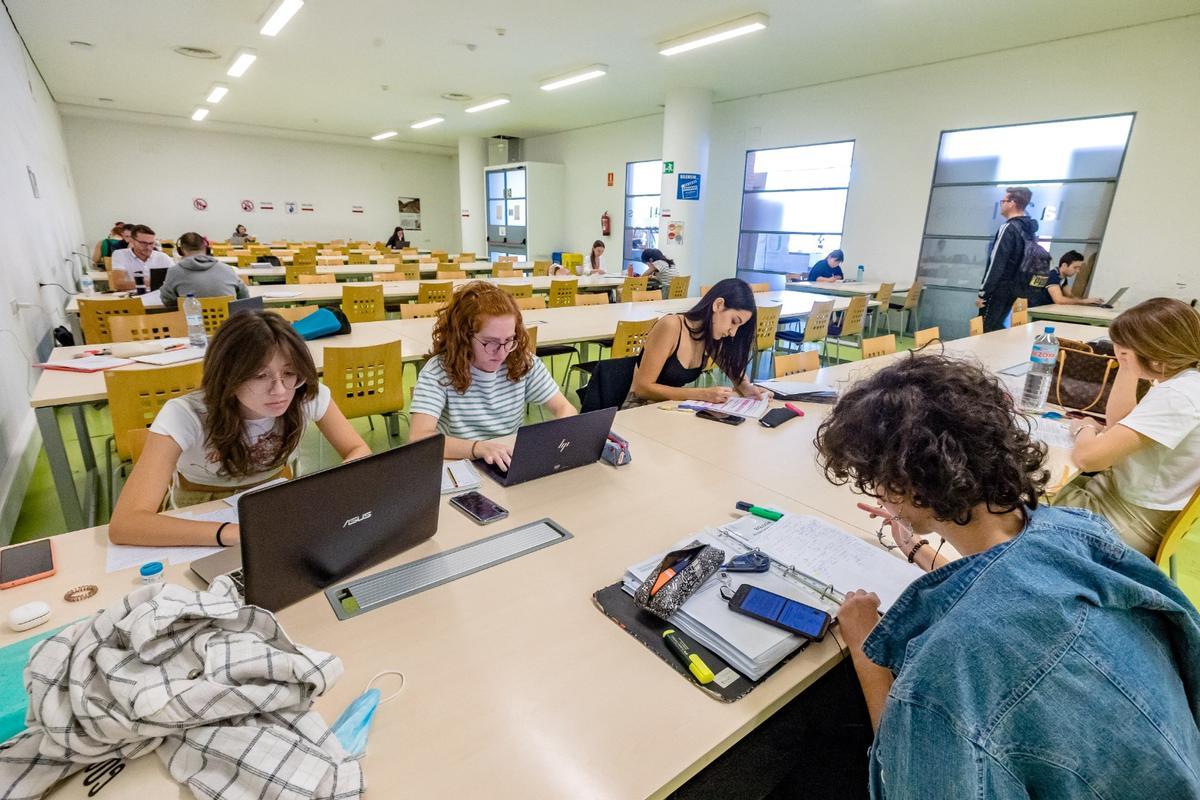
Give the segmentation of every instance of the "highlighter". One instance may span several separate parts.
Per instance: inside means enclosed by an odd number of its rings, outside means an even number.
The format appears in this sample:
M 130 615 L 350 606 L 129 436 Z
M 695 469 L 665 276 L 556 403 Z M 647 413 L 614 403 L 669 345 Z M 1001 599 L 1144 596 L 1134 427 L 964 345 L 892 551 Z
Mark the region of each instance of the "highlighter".
M 684 666 L 686 666 L 697 682 L 703 685 L 711 682 L 716 678 L 711 670 L 697 654 L 691 652 L 687 645 L 674 629 L 666 629 L 662 635 L 669 647 Z
M 778 521 L 783 516 L 782 512 L 762 507 L 743 501 L 738 501 L 735 506 L 738 510 L 747 512 L 752 515 L 772 521 Z

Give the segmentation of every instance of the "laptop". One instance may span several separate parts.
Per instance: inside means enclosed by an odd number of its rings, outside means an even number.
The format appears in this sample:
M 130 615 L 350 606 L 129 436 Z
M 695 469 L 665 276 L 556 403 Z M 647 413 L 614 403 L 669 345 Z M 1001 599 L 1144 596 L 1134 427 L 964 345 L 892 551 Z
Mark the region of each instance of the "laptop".
M 191 570 L 207 584 L 220 575 L 228 573 L 249 603 L 276 612 L 346 577 L 381 562 L 434 536 L 438 525 L 444 437 L 439 435 L 309 475 L 251 492 L 239 498 L 240 549 L 231 548 L 192 563 Z
M 150 268 L 149 281 L 149 291 L 155 291 L 161 288 L 165 280 L 169 268 L 164 267 Z
M 1122 287 L 1111 297 L 1103 304 L 1101 306 L 1102 308 L 1111 309 L 1115 307 L 1115 305 L 1118 301 L 1128 289 L 1130 287 Z
M 599 460 L 616 414 L 616 406 L 521 427 L 518 431 L 509 468 L 505 471 L 480 459 L 473 462 L 477 468 L 502 486 L 509 486 L 590 464 Z
M 262 296 L 256 296 L 230 301 L 228 309 L 229 316 L 246 311 L 261 311 L 264 307 L 264 301 Z

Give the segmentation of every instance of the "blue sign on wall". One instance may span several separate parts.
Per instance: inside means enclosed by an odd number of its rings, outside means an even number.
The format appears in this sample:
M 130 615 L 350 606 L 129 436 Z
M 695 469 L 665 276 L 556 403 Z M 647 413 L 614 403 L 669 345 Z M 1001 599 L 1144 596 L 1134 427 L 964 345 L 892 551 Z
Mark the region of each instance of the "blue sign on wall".
M 700 173 L 679 173 L 677 184 L 677 200 L 698 200 L 700 195 L 701 177 Z

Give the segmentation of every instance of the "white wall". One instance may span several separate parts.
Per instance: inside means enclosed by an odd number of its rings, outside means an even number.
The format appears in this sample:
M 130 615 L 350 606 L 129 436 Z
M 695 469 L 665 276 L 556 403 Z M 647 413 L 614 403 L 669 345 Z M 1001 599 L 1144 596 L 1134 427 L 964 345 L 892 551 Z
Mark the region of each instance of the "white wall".
M 459 242 L 457 165 L 454 156 L 405 152 L 382 146 L 336 144 L 210 131 L 197 124 L 194 129 L 72 115 L 63 117 L 65 139 L 78 186 L 79 199 L 89 243 L 105 235 L 115 220 L 147 224 L 166 239 L 193 229 L 215 240 L 225 240 L 239 222 L 260 240 L 349 238 L 385 241 L 397 223 L 397 197 L 420 197 L 422 204 L 422 231 L 406 232 L 409 242 L 457 251 Z M 286 214 L 284 203 L 312 203 L 315 211 Z M 203 197 L 209 205 L 204 212 L 192 207 L 195 197 Z M 240 209 L 242 200 L 252 200 L 256 209 L 248 214 Z M 272 212 L 257 209 L 263 200 L 275 204 Z M 364 206 L 363 214 L 351 212 L 354 205 Z
M 857 140 L 842 244 L 851 262 L 865 264 L 873 278 L 910 279 L 915 273 L 939 134 L 943 130 L 1135 111 L 1137 116 L 1092 286 L 1095 295 L 1132 283 L 1133 300 L 1163 293 L 1192 297 L 1200 292 L 1200 277 L 1195 258 L 1200 249 L 1194 194 L 1200 183 L 1196 141 L 1200 118 L 1200 17 L 1189 18 L 850 80 L 716 104 L 714 110 L 709 175 L 705 176 L 706 225 L 701 265 L 684 265 L 705 284 L 734 273 L 745 150 L 850 139 Z M 566 234 L 574 240 L 589 239 L 605 209 L 615 218 L 610 254 L 620 247 L 624 161 L 659 157 L 662 117 L 657 116 L 530 139 L 525 153 L 532 160 L 560 160 L 567 166 Z M 614 189 L 601 188 L 605 171 L 619 173 Z M 1149 249 L 1182 253 L 1176 260 L 1148 256 Z
M 5 111 L 0 129 L 0 240 L 6 243 L 0 250 L 0 361 L 5 379 L 0 382 L 0 544 L 8 541 L 28 483 L 36 451 L 34 416 L 28 403 L 36 375 L 29 363 L 40 360 L 35 349 L 53 325 L 63 323 L 60 309 L 66 295 L 55 287 L 39 289 L 38 282 L 56 282 L 73 288 L 72 252 L 82 250 L 83 234 L 57 108 L 24 50 L 6 14 L 0 20 L 0 105 Z M 40 198 L 34 198 L 28 171 L 35 173 Z M 27 305 L 13 312 L 13 302 Z

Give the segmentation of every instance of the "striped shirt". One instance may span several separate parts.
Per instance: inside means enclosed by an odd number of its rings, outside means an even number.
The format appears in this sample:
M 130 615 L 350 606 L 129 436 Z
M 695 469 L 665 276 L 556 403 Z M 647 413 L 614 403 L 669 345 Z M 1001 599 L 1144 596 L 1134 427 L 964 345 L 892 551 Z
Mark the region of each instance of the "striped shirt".
M 545 404 L 559 392 L 558 386 L 542 362 L 534 357 L 530 369 L 520 380 L 508 380 L 507 365 L 503 363 L 495 373 L 488 373 L 471 366 L 471 381 L 465 393 L 458 393 L 450 383 L 439 355 L 428 360 L 420 372 L 413 393 L 410 411 L 438 418 L 437 430 L 445 435 L 464 439 L 483 440 L 510 435 L 516 432 L 525 419 L 525 404 Z

